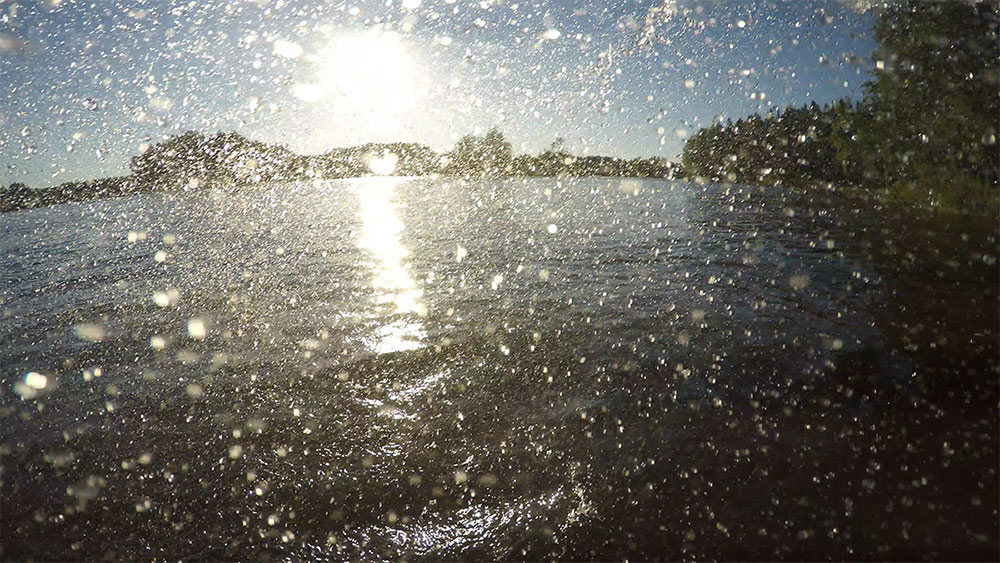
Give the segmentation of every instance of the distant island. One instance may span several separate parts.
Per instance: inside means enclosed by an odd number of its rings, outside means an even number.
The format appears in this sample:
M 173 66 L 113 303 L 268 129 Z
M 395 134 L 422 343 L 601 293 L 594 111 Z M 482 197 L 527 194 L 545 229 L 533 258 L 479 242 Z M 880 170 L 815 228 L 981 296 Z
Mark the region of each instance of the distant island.
M 466 135 L 460 139 L 453 150 L 442 155 L 418 143 L 370 143 L 354 147 L 334 149 L 319 155 L 299 155 L 282 146 L 255 141 L 233 132 L 207 136 L 191 130 L 149 147 L 130 161 L 131 175 L 86 181 L 67 182 L 51 188 L 36 189 L 17 183 L 0 188 L 0 211 L 27 209 L 68 202 L 117 197 L 141 193 L 186 191 L 202 188 L 243 189 L 264 182 L 351 178 L 375 174 L 409 176 L 440 174 L 463 177 L 554 176 L 611 176 L 671 178 L 683 176 L 679 165 L 659 157 L 626 159 L 604 156 L 576 156 L 564 151 L 560 140 L 538 155 L 514 155 L 510 144 L 496 128 L 482 136 Z
M 376 174 L 416 175 L 441 174 L 462 177 L 552 176 L 595 176 L 687 179 L 764 186 L 808 188 L 818 186 L 848 187 L 935 209 L 992 216 L 1000 215 L 1000 152 L 997 141 L 1000 118 L 1000 50 L 997 36 L 1000 23 L 996 2 L 927 2 L 911 0 L 887 5 L 879 10 L 873 32 L 879 47 L 872 55 L 874 74 L 861 101 L 842 100 L 821 106 L 814 103 L 712 124 L 687 139 L 680 164 L 659 157 L 626 159 L 606 156 L 579 156 L 567 152 L 559 139 L 539 155 L 516 155 L 500 131 L 462 137 L 452 150 L 440 155 L 424 145 L 413 143 L 371 143 L 355 147 L 334 149 L 320 155 L 298 155 L 282 146 L 253 141 L 235 133 L 218 133 L 210 137 L 191 131 L 166 139 L 132 158 L 130 176 L 64 183 L 53 188 L 33 189 L 18 183 L 0 188 L 0 211 L 149 192 L 190 190 L 207 187 L 238 189 L 263 182 L 345 178 Z

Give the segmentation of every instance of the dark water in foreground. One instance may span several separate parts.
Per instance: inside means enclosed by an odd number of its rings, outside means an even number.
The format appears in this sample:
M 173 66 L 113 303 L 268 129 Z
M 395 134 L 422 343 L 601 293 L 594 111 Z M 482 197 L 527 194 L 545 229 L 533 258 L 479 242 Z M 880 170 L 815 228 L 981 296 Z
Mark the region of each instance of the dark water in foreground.
M 311 185 L 274 186 L 243 194 L 200 192 L 173 198 L 151 195 L 0 215 L 0 365 L 2 369 L 2 555 L 4 559 L 294 558 L 603 559 L 994 559 L 998 558 L 998 280 L 996 228 L 966 219 L 910 216 L 832 197 L 656 181 L 578 180 L 463 184 L 429 179 L 368 179 Z

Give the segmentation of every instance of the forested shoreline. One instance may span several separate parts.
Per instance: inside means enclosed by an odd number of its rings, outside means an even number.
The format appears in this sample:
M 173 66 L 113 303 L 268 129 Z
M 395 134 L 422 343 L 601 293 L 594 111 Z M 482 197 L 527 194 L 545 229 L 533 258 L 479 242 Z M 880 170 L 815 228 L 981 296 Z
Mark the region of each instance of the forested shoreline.
M 685 144 L 682 161 L 687 174 L 712 180 L 771 186 L 812 186 L 820 183 L 852 187 L 943 210 L 990 215 L 997 214 L 1000 153 L 996 142 L 1000 117 L 997 36 L 998 16 L 995 2 L 910 2 L 887 6 L 877 17 L 873 35 L 881 47 L 872 55 L 875 70 L 861 101 L 842 100 L 821 106 L 814 103 L 712 125 L 695 133 Z
M 460 177 L 571 176 L 681 177 L 681 167 L 662 158 L 641 158 L 627 159 L 604 156 L 576 156 L 563 149 L 559 140 L 538 155 L 515 155 L 510 144 L 496 128 L 481 136 L 467 135 L 461 138 L 452 151 L 440 154 L 425 145 L 414 143 L 370 143 L 353 147 L 333 149 L 320 155 L 299 155 L 282 146 L 255 141 L 233 132 L 206 136 L 194 131 L 186 132 L 149 147 L 130 161 L 131 175 L 96 180 L 67 182 L 51 188 L 33 189 L 19 182 L 0 188 L 0 211 L 27 209 L 75 201 L 109 198 L 141 193 L 186 191 L 202 188 L 242 189 L 262 182 L 319 180 L 358 177 L 377 173 L 404 176 L 443 174 Z M 379 164 L 390 159 L 389 169 L 381 170 Z

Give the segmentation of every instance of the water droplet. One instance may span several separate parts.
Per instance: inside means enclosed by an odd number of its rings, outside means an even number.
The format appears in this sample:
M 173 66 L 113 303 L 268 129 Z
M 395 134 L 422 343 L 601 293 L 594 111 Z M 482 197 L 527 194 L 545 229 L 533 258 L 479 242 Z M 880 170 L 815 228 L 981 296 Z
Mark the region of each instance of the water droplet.
M 280 39 L 274 41 L 273 46 L 273 50 L 276 55 L 286 58 L 295 59 L 301 57 L 304 53 L 303 48 L 294 42 Z
M 101 342 L 107 334 L 103 326 L 96 324 L 86 323 L 75 326 L 75 333 L 79 339 L 90 342 Z
M 205 322 L 199 318 L 191 318 L 187 324 L 187 330 L 190 337 L 194 339 L 201 340 L 205 338 L 207 333 Z

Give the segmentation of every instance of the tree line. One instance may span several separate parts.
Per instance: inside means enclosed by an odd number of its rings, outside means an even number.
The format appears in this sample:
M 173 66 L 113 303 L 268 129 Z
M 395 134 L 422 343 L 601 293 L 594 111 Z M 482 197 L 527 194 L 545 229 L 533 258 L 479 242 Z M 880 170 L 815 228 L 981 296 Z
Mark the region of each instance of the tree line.
M 575 155 L 564 149 L 562 138 L 557 138 L 550 147 L 536 155 L 527 154 L 515 155 L 510 145 L 496 128 L 481 136 L 467 135 L 460 139 L 453 150 L 445 155 L 441 172 L 454 175 L 480 177 L 525 176 L 595 176 L 661 178 L 678 178 L 684 176 L 680 165 L 661 157 L 627 159 L 616 157 L 592 155 Z
M 414 143 L 370 143 L 353 147 L 337 148 L 318 155 L 299 155 L 282 146 L 255 141 L 233 132 L 222 132 L 208 136 L 192 130 L 169 138 L 148 148 L 130 160 L 131 175 L 97 180 L 67 182 L 51 188 L 33 189 L 19 182 L 0 188 L 0 211 L 39 207 L 61 203 L 122 196 L 139 193 L 184 191 L 209 187 L 227 189 L 237 189 L 264 182 L 360 177 L 374 172 L 373 161 L 391 155 L 393 162 L 392 175 L 410 175 L 445 174 L 466 177 L 589 175 L 659 177 L 680 176 L 679 168 L 664 159 L 625 159 L 597 156 L 575 156 L 563 149 L 560 141 L 538 155 L 516 155 L 499 130 L 493 129 L 483 136 L 469 135 L 462 137 L 451 151 L 440 155 L 425 145 Z
M 863 99 L 857 102 L 842 100 L 822 106 L 812 104 L 720 123 L 700 130 L 685 143 L 682 162 L 689 174 L 714 180 L 775 186 L 800 186 L 826 183 L 855 186 L 946 209 L 996 214 L 997 210 L 1000 155 L 997 144 L 1000 92 L 997 3 L 993 2 L 929 2 L 914 0 L 885 6 L 877 16 L 873 32 L 879 47 L 873 54 L 874 78 L 865 84 Z

